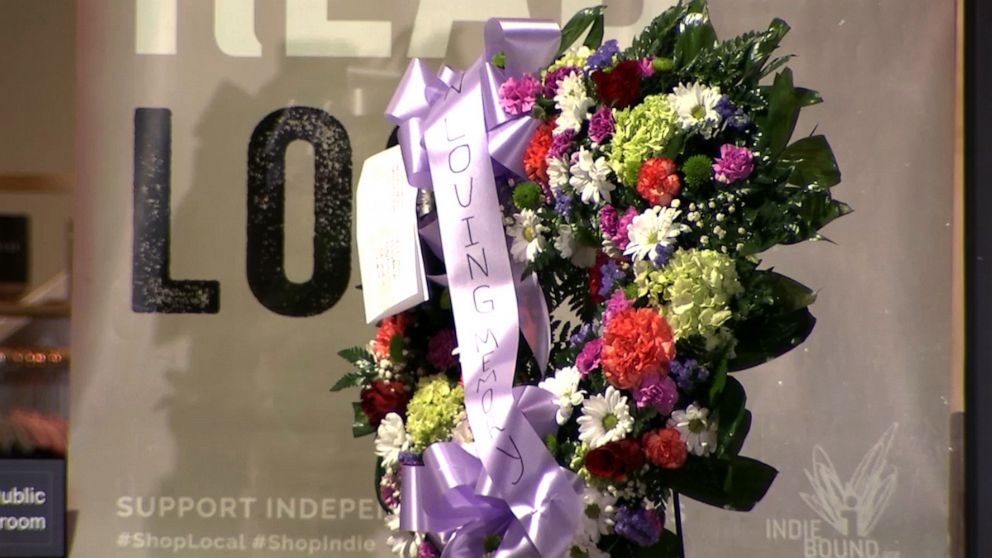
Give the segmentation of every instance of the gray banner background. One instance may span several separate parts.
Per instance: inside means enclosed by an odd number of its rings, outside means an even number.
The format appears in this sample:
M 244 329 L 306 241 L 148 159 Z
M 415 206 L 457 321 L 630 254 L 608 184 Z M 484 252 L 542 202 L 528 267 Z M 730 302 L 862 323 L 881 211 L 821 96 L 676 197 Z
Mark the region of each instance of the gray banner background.
M 333 309 L 312 318 L 280 318 L 255 301 L 244 278 L 246 149 L 253 127 L 272 110 L 295 104 L 322 107 L 343 123 L 351 136 L 356 173 L 363 159 L 382 148 L 391 126 L 380 116 L 413 50 L 462 67 L 479 53 L 481 23 L 457 23 L 449 34 L 435 22 L 447 14 L 462 20 L 500 14 L 559 18 L 559 1 L 469 2 L 452 0 L 327 2 L 329 19 L 389 21 L 390 56 L 355 58 L 287 55 L 287 1 L 178 1 L 176 54 L 136 54 L 136 5 L 170 4 L 164 0 L 80 0 L 78 12 L 77 171 L 70 505 L 79 510 L 73 557 L 176 555 L 122 545 L 121 534 L 247 536 L 249 550 L 180 555 L 288 555 L 249 549 L 257 534 L 371 538 L 375 551 L 322 555 L 389 556 L 380 519 L 272 520 L 263 517 L 265 498 L 373 499 L 371 439 L 350 439 L 351 393 L 330 394 L 327 389 L 346 369 L 335 350 L 367 341 L 373 330 L 363 324 L 360 293 L 352 287 Z M 856 210 L 824 231 L 835 243 L 808 244 L 769 252 L 765 262 L 819 290 L 817 330 L 802 348 L 765 366 L 741 374 L 756 420 L 744 453 L 769 462 L 783 473 L 755 512 L 745 515 L 686 504 L 685 518 L 690 556 L 858 556 L 929 558 L 947 554 L 948 375 L 951 346 L 954 3 L 922 0 L 711 0 L 712 17 L 722 38 L 765 25 L 777 15 L 794 26 L 782 49 L 798 55 L 792 64 L 798 83 L 821 91 L 827 103 L 805 111 L 797 135 L 816 129 L 830 138 L 846 180 L 835 191 Z M 221 312 L 214 315 L 134 314 L 130 310 L 132 119 L 136 107 L 167 107 L 173 111 L 172 196 L 172 277 L 182 279 L 213 279 L 221 281 Z M 305 147 L 292 147 L 287 168 L 287 266 L 290 278 L 305 280 L 310 271 L 312 219 L 309 160 Z M 123 496 L 257 497 L 252 518 L 216 519 L 119 517 L 117 502 Z M 805 471 L 846 484 L 873 447 L 879 482 L 894 477 L 892 496 L 870 504 L 853 494 L 835 510 L 844 521 L 831 526 L 800 495 L 817 496 Z M 628 38 L 639 20 L 671 2 L 610 1 L 611 34 Z M 358 43 L 325 39 L 290 41 L 293 53 L 381 47 L 387 34 L 371 26 Z M 255 52 L 245 30 L 253 27 L 261 56 L 225 55 Z M 876 517 L 871 529 L 856 530 L 858 518 Z M 351 285 L 358 283 L 357 254 L 353 254 Z

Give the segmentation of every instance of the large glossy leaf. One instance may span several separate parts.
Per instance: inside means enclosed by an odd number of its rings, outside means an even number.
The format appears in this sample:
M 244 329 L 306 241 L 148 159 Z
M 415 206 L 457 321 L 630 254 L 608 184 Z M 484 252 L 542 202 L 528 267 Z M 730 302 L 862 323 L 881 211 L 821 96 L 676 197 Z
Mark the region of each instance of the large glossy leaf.
M 719 429 L 718 446 L 717 450 L 720 457 L 728 454 L 727 450 L 732 446 L 731 442 L 737 433 L 746 415 L 746 396 L 744 388 L 739 381 L 734 378 L 727 378 L 726 385 L 716 406 Z
M 767 110 L 762 114 L 756 116 L 755 120 L 762 134 L 758 142 L 759 151 L 766 152 L 771 159 L 775 161 L 787 145 L 794 131 L 802 104 L 803 98 L 799 91 L 794 87 L 791 69 L 786 69 L 776 75 L 772 85 L 760 87 L 760 91 L 767 104 Z
M 703 20 L 688 26 L 679 34 L 675 44 L 674 55 L 677 66 L 685 66 L 689 64 L 704 50 L 712 49 L 718 40 L 715 30 L 707 17 Z
M 750 511 L 764 496 L 777 475 L 777 470 L 770 466 L 754 459 L 737 456 L 726 460 L 703 459 L 691 458 L 682 469 L 667 473 L 666 478 L 674 490 L 687 497 L 706 504 L 725 509 L 740 511 Z
M 581 10 L 574 15 L 566 24 L 562 29 L 560 45 L 556 57 L 559 56 L 569 48 L 591 27 L 595 29 L 598 20 L 601 30 L 605 6 L 600 5 Z M 599 31 L 600 41 L 602 37 L 602 31 Z
M 358 402 L 352 402 L 354 419 L 352 427 L 353 437 L 358 438 L 374 433 L 377 429 L 371 425 Z
M 803 138 L 789 145 L 782 153 L 779 160 L 780 165 L 792 167 L 792 171 L 789 178 L 789 183 L 801 186 L 810 186 L 820 188 L 829 188 L 841 182 L 841 174 L 830 145 L 822 134 Z
M 729 370 L 737 371 L 757 366 L 788 352 L 802 343 L 812 331 L 816 321 L 807 308 L 803 308 L 782 315 L 761 316 L 738 323 L 733 329 L 737 342 L 734 358 L 729 362 Z

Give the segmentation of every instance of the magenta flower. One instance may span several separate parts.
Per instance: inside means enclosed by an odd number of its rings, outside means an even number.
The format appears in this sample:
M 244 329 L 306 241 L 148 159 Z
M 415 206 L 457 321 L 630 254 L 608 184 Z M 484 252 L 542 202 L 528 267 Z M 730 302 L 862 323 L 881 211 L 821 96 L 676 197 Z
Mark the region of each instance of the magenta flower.
M 619 217 L 615 209 L 612 205 L 607 204 L 602 207 L 599 212 L 600 228 L 604 236 L 611 238 L 616 235 L 619 219 Z
M 621 289 L 616 289 L 608 300 L 606 306 L 603 316 L 604 327 L 616 315 L 632 307 L 633 305 L 632 301 L 628 300 L 623 290 Z
M 533 108 L 536 100 L 536 96 L 540 90 L 540 84 L 532 75 L 526 74 L 519 80 L 511 77 L 499 87 L 499 97 L 500 105 L 507 114 L 514 115 L 529 113 Z
M 600 143 L 613 134 L 615 127 L 615 122 L 612 108 L 604 105 L 597 110 L 590 119 L 588 134 L 590 138 L 593 142 Z
M 428 349 L 427 360 L 434 368 L 440 371 L 444 371 L 452 367 L 456 364 L 456 358 L 451 354 L 457 345 L 456 335 L 454 331 L 450 329 L 445 329 L 434 335 L 428 342 Z
M 678 392 L 676 383 L 668 376 L 661 376 L 656 373 L 646 377 L 638 387 L 634 389 L 634 395 L 638 409 L 650 406 L 656 407 L 661 415 L 666 416 L 671 414 L 678 399 Z
M 559 134 L 553 135 L 552 142 L 548 152 L 548 157 L 556 158 L 559 159 L 565 156 L 572 144 L 572 141 L 575 131 L 571 129 L 565 129 Z
M 653 56 L 649 56 L 638 60 L 642 76 L 645 77 L 649 77 L 653 75 L 655 71 L 653 65 Z
M 600 357 L 602 348 L 602 339 L 598 338 L 585 344 L 582 350 L 577 357 L 576 362 L 576 366 L 583 376 L 588 374 L 588 373 L 601 365 L 601 361 Z
M 717 158 L 712 166 L 716 180 L 723 183 L 728 184 L 747 178 L 754 171 L 753 155 L 751 151 L 745 147 L 740 147 L 730 144 L 724 144 L 720 149 L 720 158 Z
M 640 213 L 634 208 L 630 206 L 620 219 L 616 232 L 612 239 L 613 244 L 621 251 L 625 250 L 629 242 L 628 231 L 628 226 L 631 225 L 634 219 Z
M 418 551 L 418 558 L 439 558 L 440 554 L 431 541 L 427 540 L 423 540 L 419 546 Z

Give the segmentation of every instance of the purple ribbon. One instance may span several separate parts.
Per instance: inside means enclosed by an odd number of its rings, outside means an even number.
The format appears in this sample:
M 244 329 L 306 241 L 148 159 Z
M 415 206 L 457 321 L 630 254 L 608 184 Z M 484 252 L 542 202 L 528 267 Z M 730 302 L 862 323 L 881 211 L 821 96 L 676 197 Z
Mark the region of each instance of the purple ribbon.
M 509 506 L 501 498 L 484 470 L 480 458 L 469 449 L 451 441 L 432 445 L 424 452 L 424 465 L 405 465 L 402 470 L 402 489 L 400 523 L 403 529 L 432 533 L 435 540 L 444 544 L 443 556 L 447 558 L 479 558 L 487 536 L 496 535 L 502 538 L 495 556 L 499 558 L 520 558 L 537 556 Z M 513 389 L 514 398 L 525 418 L 540 436 L 554 434 L 557 428 L 552 394 L 534 386 L 521 386 Z M 570 542 L 575 527 L 549 521 L 545 528 L 557 537 Z M 582 482 L 578 477 L 570 474 L 575 492 L 580 491 Z
M 425 531 L 445 543 L 443 558 L 473 558 L 483 555 L 482 540 L 488 535 L 501 535 L 502 541 L 494 556 L 502 558 L 558 558 L 566 553 L 578 523 L 582 503 L 575 475 L 559 466 L 543 444 L 544 421 L 532 421 L 513 386 L 519 331 L 523 331 L 539 360 L 547 361 L 547 345 L 540 346 L 540 330 L 547 330 L 547 311 L 540 289 L 533 277 L 521 282 L 520 267 L 511 265 L 496 188 L 496 178 L 508 175 L 523 176 L 522 153 L 538 123 L 531 118 L 505 115 L 498 102 L 498 87 L 508 76 L 537 71 L 551 60 L 558 45 L 559 29 L 553 22 L 493 19 L 486 23 L 486 52 L 464 73 L 445 67 L 434 76 L 420 60 L 412 61 L 388 109 L 387 116 L 400 127 L 398 134 L 409 182 L 418 188 L 433 189 L 437 206 L 437 226 L 455 318 L 468 418 L 476 441 L 474 455 L 453 444 L 434 444 L 426 451 L 424 468 L 407 471 L 401 507 L 401 529 Z M 488 62 L 497 51 L 505 54 L 505 70 Z M 552 414 L 556 406 L 546 396 L 535 399 Z

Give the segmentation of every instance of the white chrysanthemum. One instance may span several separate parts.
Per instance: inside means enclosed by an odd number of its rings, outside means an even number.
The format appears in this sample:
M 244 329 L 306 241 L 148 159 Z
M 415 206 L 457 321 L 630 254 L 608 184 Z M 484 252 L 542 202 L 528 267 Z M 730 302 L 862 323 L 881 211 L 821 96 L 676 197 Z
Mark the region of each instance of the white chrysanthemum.
M 584 203 L 594 205 L 603 202 L 611 202 L 610 193 L 617 187 L 608 180 L 610 168 L 604 156 L 594 160 L 593 153 L 583 147 L 579 152 L 576 160 L 570 168 L 571 177 L 568 182 L 580 196 Z
M 554 99 L 556 108 L 560 113 L 557 118 L 554 133 L 559 134 L 566 130 L 572 130 L 577 132 L 581 129 L 583 121 L 587 118 L 589 110 L 595 103 L 588 95 L 583 75 L 578 72 L 564 77 L 560 82 Z
M 721 119 L 716 107 L 721 97 L 720 88 L 710 87 L 696 82 L 689 85 L 679 84 L 669 96 L 669 102 L 675 110 L 681 126 L 684 130 L 695 130 L 708 139 L 718 130 Z
M 552 157 L 548 157 L 547 160 L 548 165 L 547 172 L 549 180 L 549 185 L 553 193 L 557 194 L 561 193 L 562 189 L 569 183 L 569 166 L 568 162 L 561 158 Z
M 609 493 L 587 485 L 584 492 L 583 499 L 584 508 L 581 520 L 583 530 L 594 542 L 598 542 L 600 536 L 610 534 L 612 525 L 612 518 L 615 511 L 616 497 Z
M 556 414 L 557 425 L 564 425 L 572 415 L 574 406 L 581 404 L 585 396 L 585 391 L 577 389 L 582 376 L 578 369 L 574 367 L 566 367 L 556 371 L 554 376 L 541 381 L 537 386 L 554 394 L 558 410 Z
M 423 539 L 422 535 L 414 532 L 400 530 L 400 520 L 398 515 L 394 514 L 386 515 L 386 523 L 391 532 L 387 539 L 387 543 L 390 547 L 393 553 L 403 558 L 417 558 L 419 553 L 419 546 Z
M 626 436 L 632 429 L 634 421 L 629 412 L 628 399 L 612 386 L 607 386 L 605 393 L 595 395 L 585 400 L 582 409 L 582 415 L 577 420 L 579 427 L 579 439 L 589 445 L 590 449 L 595 449 L 609 442 L 619 440 Z
M 629 242 L 624 252 L 625 255 L 632 256 L 633 262 L 641 261 L 647 258 L 658 245 L 665 246 L 673 245 L 679 234 L 687 230 L 688 226 L 674 221 L 680 214 L 680 210 L 669 207 L 664 208 L 657 206 L 648 209 L 640 215 L 635 216 L 628 228 L 628 236 Z
M 562 257 L 570 260 L 573 265 L 580 268 L 589 268 L 593 266 L 595 262 L 597 254 L 597 249 L 593 246 L 588 246 L 577 241 L 575 237 L 574 231 L 570 225 L 564 224 L 559 226 L 558 230 L 558 234 L 555 239 L 554 245 Z
M 507 232 L 512 237 L 511 253 L 516 260 L 520 262 L 534 261 L 537 255 L 541 253 L 547 245 L 547 241 L 542 234 L 548 230 L 541 222 L 537 213 L 529 209 L 524 209 L 513 216 L 513 224 L 508 227 Z
M 376 455 L 382 457 L 384 466 L 389 466 L 397 462 L 399 453 L 409 449 L 410 441 L 407 435 L 402 417 L 395 413 L 388 413 L 380 423 L 374 443 Z
M 717 423 L 709 419 L 709 410 L 691 403 L 685 410 L 677 410 L 673 412 L 668 422 L 669 427 L 676 428 L 685 442 L 690 452 L 699 456 L 705 456 L 715 451 L 717 443 Z
M 467 419 L 467 415 L 463 410 L 456 425 L 452 432 L 452 439 L 456 442 L 463 444 L 469 444 L 474 442 L 474 436 L 471 430 L 469 422 Z

